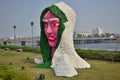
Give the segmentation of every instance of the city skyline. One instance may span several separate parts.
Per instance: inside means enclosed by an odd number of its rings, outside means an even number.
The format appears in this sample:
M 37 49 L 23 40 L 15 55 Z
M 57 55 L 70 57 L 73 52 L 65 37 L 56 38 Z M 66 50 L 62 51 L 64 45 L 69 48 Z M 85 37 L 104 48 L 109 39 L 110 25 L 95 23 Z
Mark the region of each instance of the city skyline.
M 0 3 L 0 38 L 5 37 L 11 37 L 15 36 L 12 34 L 14 33 L 13 26 L 16 26 L 16 35 L 25 36 L 30 36 L 32 35 L 31 31 L 31 27 L 30 23 L 33 21 L 34 23 L 33 28 L 34 36 L 40 36 L 40 23 L 39 18 L 42 10 L 46 7 L 50 5 L 54 4 L 58 2 L 63 1 L 72 7 L 76 13 L 76 20 L 75 31 L 87 31 L 89 32 L 98 27 L 102 28 L 103 32 L 120 33 L 119 31 L 120 29 L 120 4 L 120 0 L 83 0 L 74 0 L 76 1 L 70 0 L 33 0 L 1 0 Z

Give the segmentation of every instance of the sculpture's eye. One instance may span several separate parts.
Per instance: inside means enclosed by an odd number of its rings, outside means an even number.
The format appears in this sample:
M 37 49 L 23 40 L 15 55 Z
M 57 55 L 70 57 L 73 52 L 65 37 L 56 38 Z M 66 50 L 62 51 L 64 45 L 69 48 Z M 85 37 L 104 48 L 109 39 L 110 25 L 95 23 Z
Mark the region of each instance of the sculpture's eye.
M 53 21 L 51 22 L 52 26 L 53 27 L 58 27 L 60 25 L 60 21 Z
M 44 22 L 44 26 L 47 27 L 48 25 L 48 23 L 46 22 Z

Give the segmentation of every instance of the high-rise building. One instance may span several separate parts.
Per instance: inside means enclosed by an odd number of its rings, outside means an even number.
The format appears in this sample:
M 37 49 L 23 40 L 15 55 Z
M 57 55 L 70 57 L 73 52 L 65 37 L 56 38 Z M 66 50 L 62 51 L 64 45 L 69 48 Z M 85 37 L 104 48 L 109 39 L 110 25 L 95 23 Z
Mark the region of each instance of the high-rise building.
M 92 30 L 92 34 L 95 35 L 95 34 L 100 35 L 104 32 L 103 31 L 101 28 L 96 28 Z

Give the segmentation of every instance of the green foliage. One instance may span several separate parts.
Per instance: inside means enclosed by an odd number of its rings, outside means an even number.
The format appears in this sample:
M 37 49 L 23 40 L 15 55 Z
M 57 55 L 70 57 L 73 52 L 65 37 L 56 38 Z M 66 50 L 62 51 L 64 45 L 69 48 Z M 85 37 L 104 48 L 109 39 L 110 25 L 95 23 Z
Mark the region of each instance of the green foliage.
M 35 53 L 40 53 L 40 47 L 38 46 L 36 47 L 34 47 L 33 50 Z
M 19 69 L 14 67 L 11 65 L 5 64 L 1 64 L 0 67 L 0 78 L 3 78 L 5 80 L 32 80 L 32 78 L 28 75 L 26 71 L 22 70 Z
M 114 58 L 115 61 L 120 61 L 120 53 L 115 53 Z
M 119 51 L 115 52 L 111 51 L 99 50 L 89 50 L 91 49 L 86 50 L 80 49 L 76 49 L 76 51 L 80 56 L 84 58 L 95 59 L 108 60 L 114 61 L 112 60 L 116 61 L 120 61 L 120 52 Z
M 96 59 L 107 60 L 116 61 L 120 61 L 120 51 L 113 51 L 99 50 L 89 50 L 91 49 L 86 50 L 80 49 L 76 49 L 76 51 L 81 57 L 85 58 Z M 39 51 L 41 51 L 39 46 L 35 47 L 32 49 L 32 47 L 25 46 L 21 46 L 7 45 L 1 45 L 0 43 L 0 48 L 5 49 L 6 48 L 10 48 L 11 50 L 22 49 L 24 50 L 22 51 L 29 52 L 42 53 Z
M 9 48 L 12 50 L 22 49 L 23 51 L 27 52 L 31 52 L 40 53 L 40 47 L 39 46 L 35 47 L 32 49 L 32 47 L 24 46 L 20 46 L 8 45 L 4 45 L 0 44 L 0 48 L 2 49 Z

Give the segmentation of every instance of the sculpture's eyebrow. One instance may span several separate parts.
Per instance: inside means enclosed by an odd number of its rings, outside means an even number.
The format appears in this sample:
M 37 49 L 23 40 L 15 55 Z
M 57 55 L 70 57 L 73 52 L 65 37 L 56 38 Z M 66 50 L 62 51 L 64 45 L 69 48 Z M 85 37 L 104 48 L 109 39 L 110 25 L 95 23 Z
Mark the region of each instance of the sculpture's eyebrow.
M 57 18 L 51 18 L 50 21 L 54 21 L 55 20 L 59 21 L 59 19 Z
M 43 19 L 43 22 L 48 22 L 50 20 L 46 19 Z
M 50 18 L 52 19 L 47 20 L 49 19 L 43 19 L 43 22 L 54 21 L 55 20 L 59 21 L 59 19 L 57 18 Z

